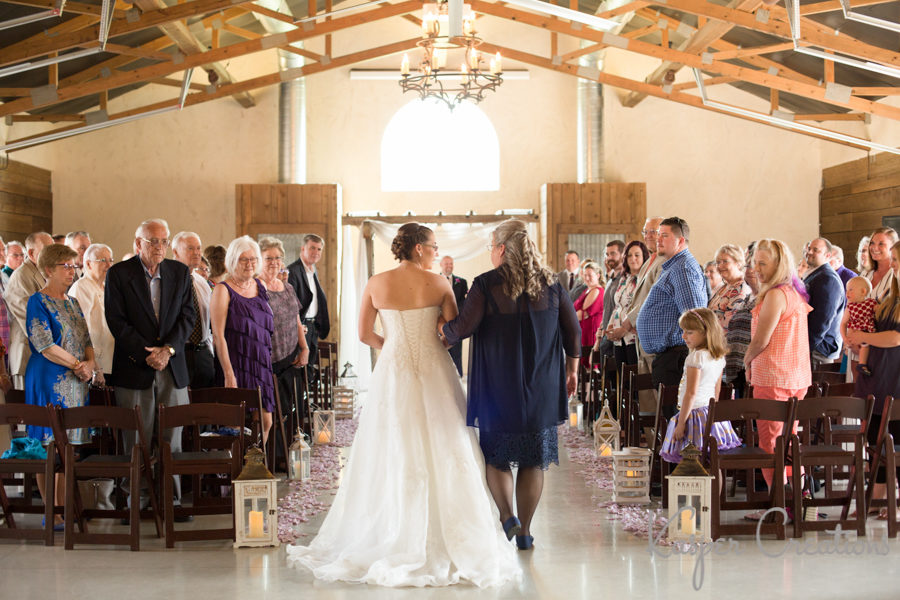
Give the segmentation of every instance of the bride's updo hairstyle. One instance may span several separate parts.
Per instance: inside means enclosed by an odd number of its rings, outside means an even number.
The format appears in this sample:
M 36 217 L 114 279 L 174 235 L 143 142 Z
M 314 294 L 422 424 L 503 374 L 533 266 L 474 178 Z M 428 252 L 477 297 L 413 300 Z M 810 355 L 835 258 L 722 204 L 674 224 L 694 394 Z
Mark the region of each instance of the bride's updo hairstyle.
M 398 261 L 407 260 L 413 260 L 413 253 L 416 245 L 428 242 L 429 236 L 433 233 L 431 229 L 418 223 L 413 222 L 402 225 L 391 244 L 391 250 L 394 256 Z
M 523 292 L 534 302 L 542 296 L 545 287 L 554 283 L 554 273 L 542 264 L 541 255 L 534 241 L 528 236 L 526 224 L 522 220 L 511 219 L 501 223 L 492 233 L 493 244 L 505 246 L 503 262 L 498 268 L 504 282 L 503 291 L 512 299 L 517 299 Z

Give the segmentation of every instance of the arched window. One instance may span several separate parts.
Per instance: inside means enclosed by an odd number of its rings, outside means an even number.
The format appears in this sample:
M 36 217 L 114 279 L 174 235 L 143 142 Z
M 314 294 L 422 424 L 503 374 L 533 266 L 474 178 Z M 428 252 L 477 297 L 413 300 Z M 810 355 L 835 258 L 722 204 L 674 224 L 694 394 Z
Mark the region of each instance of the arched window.
M 407 104 L 397 111 L 386 127 L 381 146 L 381 191 L 495 191 L 499 189 L 499 143 L 495 129 L 483 111 L 470 102 L 462 102 L 453 111 L 437 100 L 422 101 L 417 99 Z

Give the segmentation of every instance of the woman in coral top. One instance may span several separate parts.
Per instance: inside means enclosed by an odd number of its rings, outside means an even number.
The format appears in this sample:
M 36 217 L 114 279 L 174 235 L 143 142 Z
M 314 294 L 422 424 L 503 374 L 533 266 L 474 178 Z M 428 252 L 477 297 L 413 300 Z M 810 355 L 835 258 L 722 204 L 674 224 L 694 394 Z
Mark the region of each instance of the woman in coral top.
M 779 240 L 763 239 L 757 244 L 753 259 L 753 266 L 758 279 L 759 290 L 754 308 L 752 309 L 751 340 L 745 355 L 744 362 L 750 383 L 753 387 L 753 397 L 786 401 L 792 397 L 803 399 L 812 382 L 808 336 L 807 315 L 812 309 L 807 302 L 808 296 L 794 269 L 794 260 L 787 246 Z M 780 422 L 758 420 L 759 446 L 768 452 L 774 452 L 776 437 L 782 433 Z M 763 475 L 770 488 L 773 474 L 773 469 L 763 469 Z M 789 467 L 785 476 L 791 476 Z

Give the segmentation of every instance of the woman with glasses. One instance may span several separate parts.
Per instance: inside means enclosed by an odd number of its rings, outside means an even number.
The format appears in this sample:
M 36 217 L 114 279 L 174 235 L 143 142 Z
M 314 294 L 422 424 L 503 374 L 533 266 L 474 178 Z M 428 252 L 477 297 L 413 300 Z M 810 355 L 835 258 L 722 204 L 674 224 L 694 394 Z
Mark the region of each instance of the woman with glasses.
M 38 258 L 38 267 L 47 279 L 46 286 L 29 297 L 26 312 L 27 335 L 31 351 L 25 374 L 26 403 L 38 406 L 54 405 L 67 408 L 87 405 L 89 383 L 96 369 L 92 344 L 87 324 L 78 301 L 66 294 L 74 279 L 76 252 L 65 245 L 49 244 L 42 249 Z M 51 428 L 28 425 L 27 434 L 46 445 L 54 441 Z M 82 444 L 90 442 L 89 429 L 67 431 L 70 444 Z M 56 486 L 56 505 L 61 506 L 64 501 L 64 488 L 62 476 L 58 475 Z M 62 518 L 57 514 L 54 529 L 61 530 Z M 46 482 L 40 477 L 38 481 L 42 494 Z
M 713 293 L 707 307 L 714 312 L 723 331 L 727 334 L 730 322 L 738 306 L 742 305 L 751 293 L 751 289 L 745 281 L 745 258 L 743 249 L 735 245 L 725 244 L 719 248 L 716 254 L 715 267 L 722 283 Z
M 104 384 L 107 376 L 111 373 L 114 348 L 114 339 L 108 327 L 105 316 L 104 297 L 106 272 L 113 263 L 112 249 L 104 244 L 91 244 L 84 253 L 84 276 L 74 283 L 68 293 L 77 300 L 85 316 L 99 372 L 97 380 L 97 384 Z
M 248 236 L 243 236 L 232 241 L 226 252 L 225 263 L 227 275 L 223 281 L 213 289 L 210 310 L 211 325 L 217 359 L 216 384 L 232 388 L 261 389 L 263 412 L 261 419 L 263 440 L 265 446 L 272 423 L 272 412 L 274 408 L 274 386 L 272 374 L 272 336 L 274 328 L 273 313 L 270 307 L 266 288 L 257 277 L 260 273 L 262 260 L 259 244 Z
M 272 368 L 277 379 L 283 411 L 287 414 L 292 408 L 291 404 L 294 399 L 294 377 L 298 372 L 295 367 L 305 366 L 309 359 L 309 350 L 305 337 L 305 333 L 299 315 L 300 307 L 297 295 L 292 286 L 281 278 L 284 267 L 284 248 L 281 240 L 271 237 L 265 237 L 259 241 L 263 263 L 260 278 L 266 288 L 269 303 L 274 319 L 274 328 L 272 338 Z

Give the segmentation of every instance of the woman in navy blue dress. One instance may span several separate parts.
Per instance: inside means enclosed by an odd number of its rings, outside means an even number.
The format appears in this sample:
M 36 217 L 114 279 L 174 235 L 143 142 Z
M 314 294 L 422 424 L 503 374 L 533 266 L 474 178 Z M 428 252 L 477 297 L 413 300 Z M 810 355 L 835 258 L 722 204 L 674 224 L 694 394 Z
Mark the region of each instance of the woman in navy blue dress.
M 460 315 L 442 328 L 446 344 L 453 345 L 471 335 L 467 419 L 468 425 L 478 427 L 480 444 L 485 457 L 487 482 L 509 539 L 514 535 L 519 549 L 531 549 L 530 524 L 542 492 L 544 470 L 558 461 L 557 426 L 567 419 L 567 398 L 576 388 L 581 331 L 571 300 L 552 272 L 543 266 L 535 243 L 528 237 L 525 222 L 509 219 L 494 230 L 490 247 L 493 269 L 475 278 Z M 513 510 L 513 490 L 515 486 L 518 518 Z M 518 467 L 518 476 L 514 483 L 512 467 Z

